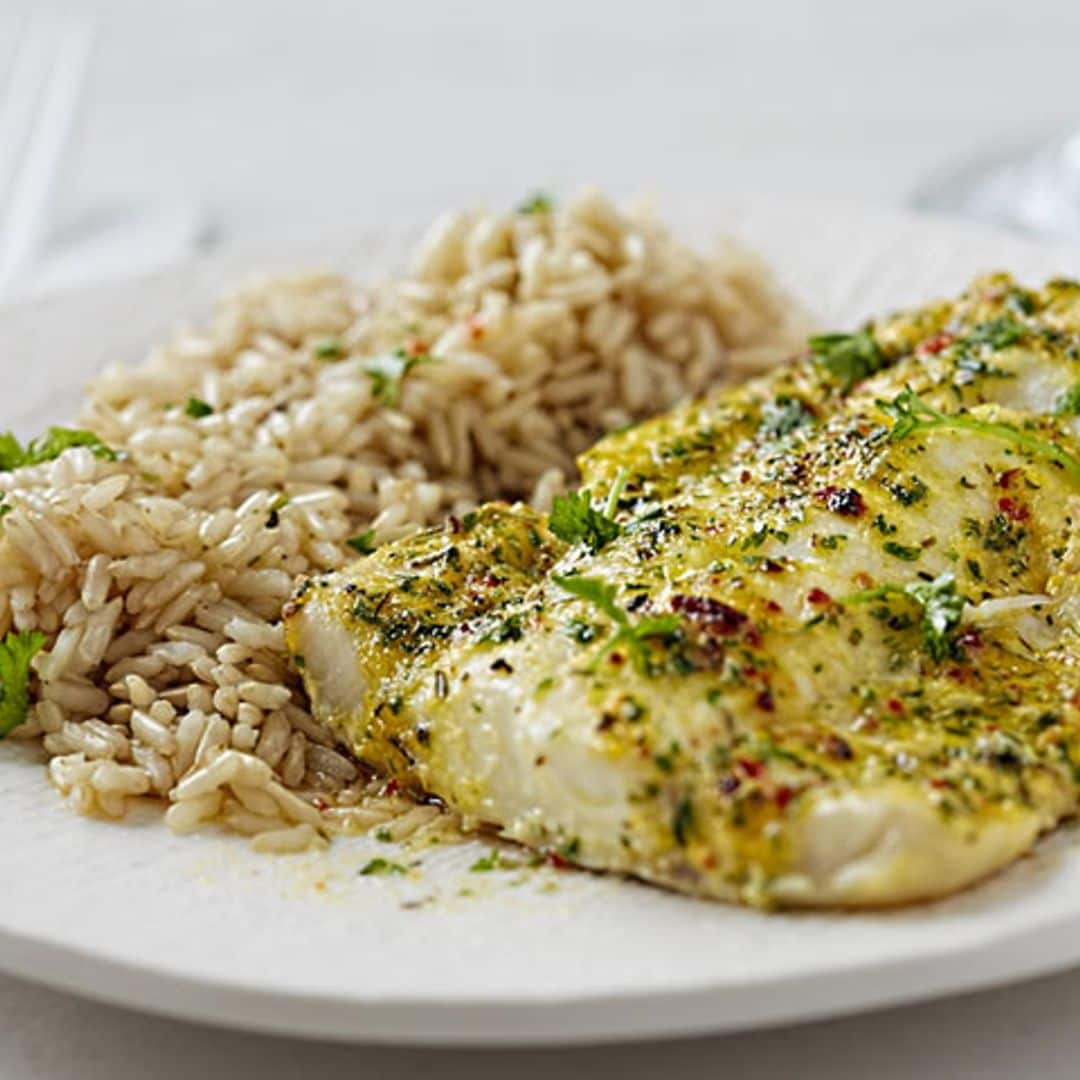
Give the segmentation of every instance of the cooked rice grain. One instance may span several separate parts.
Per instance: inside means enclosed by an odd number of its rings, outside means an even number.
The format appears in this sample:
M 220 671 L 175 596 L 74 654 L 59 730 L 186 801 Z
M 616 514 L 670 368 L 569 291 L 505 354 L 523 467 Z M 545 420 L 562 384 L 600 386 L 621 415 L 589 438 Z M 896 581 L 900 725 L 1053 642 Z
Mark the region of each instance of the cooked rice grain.
M 166 823 L 182 834 L 215 822 L 252 837 L 259 851 L 304 851 L 330 832 L 383 825 L 395 840 L 432 825 L 438 811 L 386 796 L 308 712 L 300 682 L 284 651 L 280 610 L 298 575 L 335 569 L 356 556 L 346 541 L 370 530 L 375 544 L 393 540 L 490 498 L 529 498 L 546 509 L 574 472 L 574 457 L 607 428 L 633 421 L 707 388 L 757 372 L 789 351 L 803 330 L 759 263 L 732 246 L 708 259 L 679 244 L 647 214 L 619 211 L 600 193 L 585 192 L 554 213 L 451 213 L 435 223 L 416 251 L 411 273 L 364 289 L 340 274 L 314 273 L 256 281 L 225 299 L 209 326 L 181 334 L 135 369 L 111 368 L 91 385 L 80 422 L 121 454 L 118 461 L 101 460 L 87 448 L 70 449 L 54 462 L 0 474 L 0 487 L 10 507 L 0 537 L 0 629 L 41 629 L 49 643 L 34 661 L 36 704 L 20 735 L 42 738 L 54 783 L 80 812 L 119 817 L 130 797 L 167 797 Z M 189 416 L 189 399 L 207 403 L 209 415 Z

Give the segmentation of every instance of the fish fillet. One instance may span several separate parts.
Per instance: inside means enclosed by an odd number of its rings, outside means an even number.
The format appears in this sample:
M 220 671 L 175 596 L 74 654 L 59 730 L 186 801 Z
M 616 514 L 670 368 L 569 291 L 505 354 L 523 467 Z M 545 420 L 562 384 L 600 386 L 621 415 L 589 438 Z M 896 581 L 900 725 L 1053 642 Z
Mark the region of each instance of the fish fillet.
M 1080 285 L 1060 280 L 1030 291 L 996 274 L 976 281 L 960 298 L 880 320 L 857 334 L 814 338 L 811 351 L 773 373 L 606 438 L 580 460 L 583 490 L 550 517 L 520 505 L 489 504 L 464 518 L 393 543 L 341 571 L 305 580 L 287 609 L 287 638 L 317 713 L 370 766 L 523 843 L 585 867 L 627 873 L 687 893 L 763 906 L 858 906 L 892 904 L 949 894 L 1010 863 L 1077 806 L 1080 760 L 1076 626 L 1080 498 Z

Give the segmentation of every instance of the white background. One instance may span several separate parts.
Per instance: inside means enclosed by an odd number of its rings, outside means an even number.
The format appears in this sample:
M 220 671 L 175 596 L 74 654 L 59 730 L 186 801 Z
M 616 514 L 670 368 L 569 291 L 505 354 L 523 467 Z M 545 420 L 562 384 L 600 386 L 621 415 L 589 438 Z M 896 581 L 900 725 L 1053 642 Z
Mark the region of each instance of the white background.
M 485 2 L 212 0 L 100 0 L 101 35 L 77 136 L 58 194 L 57 239 L 71 238 L 139 203 L 191 200 L 204 207 L 223 240 L 244 242 L 287 225 L 374 222 L 426 215 L 451 203 L 511 201 L 539 187 L 561 191 L 590 180 L 622 192 L 649 189 L 677 197 L 749 190 L 898 204 L 933 171 L 970 152 L 1025 142 L 1080 116 L 1080 4 L 1067 2 L 983 3 L 944 0 L 694 3 Z M 489 1054 L 328 1047 L 217 1032 L 121 1012 L 0 978 L 0 1078 L 111 1078 L 257 1075 L 266 1080 L 312 1072 L 399 1078 L 644 1076 L 855 1077 L 1075 1077 L 1080 1071 L 1080 974 L 966 998 L 778 1032 L 625 1049 Z M 0 16 L 20 5 L 0 0 Z

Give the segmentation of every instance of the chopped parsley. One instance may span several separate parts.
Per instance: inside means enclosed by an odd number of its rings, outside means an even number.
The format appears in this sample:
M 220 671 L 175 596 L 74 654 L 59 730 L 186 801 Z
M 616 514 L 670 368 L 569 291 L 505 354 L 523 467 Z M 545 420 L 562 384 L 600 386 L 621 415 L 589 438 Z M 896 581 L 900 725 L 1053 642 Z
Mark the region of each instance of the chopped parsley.
M 345 354 L 345 350 L 340 340 L 331 336 L 316 343 L 313 348 L 314 355 L 320 359 L 328 360 L 341 359 Z
M 1077 383 L 1059 395 L 1055 401 L 1053 409 L 1053 416 L 1080 416 L 1080 383 Z
M 186 415 L 194 419 L 200 419 L 210 415 L 214 412 L 213 407 L 203 400 L 193 396 L 187 399 L 184 409 Z
M 0 739 L 4 738 L 27 719 L 30 702 L 29 694 L 30 662 L 45 644 L 46 639 L 44 634 L 32 631 L 8 632 L 0 646 Z
M 364 364 L 364 371 L 370 378 L 374 395 L 379 403 L 387 407 L 395 407 L 399 401 L 403 380 L 413 368 L 422 363 L 431 362 L 433 358 L 425 353 L 411 354 L 402 347 L 389 354 L 372 358 Z
M 930 582 L 919 581 L 904 585 L 890 583 L 844 597 L 844 602 L 857 603 L 887 600 L 893 597 L 904 597 L 921 608 L 920 631 L 923 650 L 934 660 L 940 662 L 953 654 L 953 635 L 960 623 L 965 600 L 956 589 L 955 577 L 951 571 L 946 571 Z
M 787 395 L 780 395 L 765 404 L 762 410 L 762 419 L 758 429 L 758 436 L 770 440 L 786 437 L 799 428 L 813 424 L 815 419 L 814 414 L 801 399 Z
M 676 842 L 681 846 L 686 847 L 694 821 L 693 805 L 688 798 L 683 798 L 677 805 L 673 818 L 672 829 Z
M 554 199 L 549 195 L 542 192 L 537 192 L 516 207 L 518 214 L 550 214 L 554 208 Z
M 589 670 L 594 670 L 601 659 L 620 646 L 626 647 L 636 668 L 643 674 L 649 674 L 651 666 L 650 639 L 670 637 L 681 628 L 681 620 L 677 615 L 647 616 L 632 624 L 626 611 L 617 603 L 617 588 L 598 579 L 579 575 L 554 575 L 552 580 L 564 591 L 591 604 L 608 617 L 615 624 L 616 630 L 601 647 Z
M 526 865 L 522 861 L 509 858 L 493 848 L 488 854 L 477 859 L 470 867 L 470 873 L 481 873 L 497 871 L 504 871 L 518 869 Z
M 1003 316 L 976 325 L 966 338 L 966 342 L 979 345 L 987 345 L 994 351 L 1016 344 L 1023 338 L 1027 331 L 1023 324 L 1008 316 Z
M 374 539 L 375 534 L 373 529 L 368 529 L 362 533 L 346 540 L 346 545 L 354 551 L 363 555 L 369 555 L 374 552 L 375 548 Z
M 923 400 L 910 386 L 890 401 L 878 400 L 877 405 L 895 420 L 889 435 L 890 440 L 897 441 L 919 432 L 942 429 L 974 431 L 1009 442 L 1030 454 L 1046 459 L 1064 469 L 1075 482 L 1080 483 L 1080 460 L 1053 442 L 1027 433 L 1008 423 L 980 419 L 965 413 L 946 414 L 939 411 Z
M 613 518 L 628 476 L 628 471 L 624 469 L 619 472 L 612 486 L 603 510 L 597 510 L 593 505 L 590 491 L 585 489 L 555 498 L 549 518 L 549 527 L 555 536 L 569 544 L 585 544 L 595 554 L 622 534 L 622 528 Z
M 408 872 L 407 868 L 401 864 L 381 857 L 377 857 L 370 860 L 359 872 L 361 876 L 374 876 L 403 875 Z
M 846 393 L 857 383 L 884 367 L 887 361 L 877 344 L 871 332 L 867 330 L 851 334 L 824 334 L 811 337 L 808 343 L 814 356 L 840 386 L 841 392 Z
M 88 447 L 97 458 L 115 461 L 118 455 L 91 432 L 51 426 L 43 437 L 30 441 L 24 449 L 11 432 L 0 434 L 0 471 L 9 471 L 20 467 L 35 465 L 53 460 L 72 447 Z
M 919 559 L 921 555 L 921 548 L 917 547 L 909 547 L 892 540 L 887 540 L 883 545 L 883 550 L 888 554 L 905 561 L 915 561 Z

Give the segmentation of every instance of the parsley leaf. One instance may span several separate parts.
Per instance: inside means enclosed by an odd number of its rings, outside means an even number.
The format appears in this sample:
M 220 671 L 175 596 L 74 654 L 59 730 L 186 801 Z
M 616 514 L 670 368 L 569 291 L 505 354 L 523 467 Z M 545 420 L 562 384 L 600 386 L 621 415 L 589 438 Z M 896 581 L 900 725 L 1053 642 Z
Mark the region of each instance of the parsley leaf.
M 792 396 L 780 395 L 766 403 L 762 410 L 762 418 L 757 434 L 764 439 L 777 439 L 785 437 L 801 427 L 814 423 L 815 418 L 813 413 L 801 399 Z
M 381 857 L 376 857 L 369 861 L 359 872 L 361 876 L 403 875 L 407 873 L 407 868 L 399 863 L 391 861 Z
M 681 629 L 681 619 L 676 615 L 647 616 L 632 624 L 627 613 L 617 602 L 617 591 L 615 587 L 599 579 L 578 575 L 553 575 L 552 580 L 565 591 L 591 604 L 607 616 L 616 626 L 615 632 L 599 649 L 595 658 L 587 670 L 594 671 L 600 660 L 621 645 L 626 647 L 637 670 L 643 674 L 649 674 L 651 670 L 651 654 L 650 639 L 669 638 Z
M 184 411 L 187 416 L 196 419 L 200 419 L 210 415 L 215 411 L 207 402 L 193 396 L 188 398 Z
M 19 633 L 9 632 L 0 645 L 0 740 L 6 736 L 27 719 L 30 701 L 29 694 L 30 662 L 46 643 L 45 635 L 38 632 L 24 631 Z
M 568 544 L 584 543 L 595 554 L 622 534 L 622 528 L 613 518 L 629 472 L 624 469 L 619 472 L 609 494 L 602 512 L 594 508 L 590 491 L 585 489 L 555 498 L 549 518 L 549 527 L 554 535 Z
M 375 548 L 374 539 L 375 534 L 373 529 L 369 529 L 362 533 L 346 540 L 346 545 L 353 550 L 363 555 L 368 555 L 374 552 Z
M 418 364 L 431 361 L 432 357 L 427 354 L 412 355 L 402 347 L 390 354 L 372 358 L 365 363 L 364 370 L 371 380 L 373 392 L 377 400 L 386 407 L 395 407 L 399 401 L 402 383 L 406 375 Z
M 51 426 L 45 435 L 28 443 L 25 450 L 11 432 L 0 434 L 0 471 L 8 471 L 24 466 L 36 465 L 53 460 L 68 449 L 80 446 L 89 447 L 95 456 L 112 461 L 117 459 L 116 453 L 108 447 L 92 432 Z
M 921 610 L 920 632 L 923 649 L 935 661 L 942 661 L 953 655 L 953 635 L 960 622 L 965 600 L 957 591 L 954 573 L 946 571 L 930 582 L 918 581 L 906 585 L 888 584 L 846 596 L 842 602 L 859 603 L 888 599 L 894 596 L 903 597 L 918 605 Z
M 875 403 L 895 420 L 889 435 L 890 441 L 897 441 L 918 432 L 939 429 L 965 430 L 979 432 L 1011 443 L 1028 453 L 1048 460 L 1064 469 L 1075 482 L 1080 483 L 1080 460 L 1056 444 L 1029 434 L 1008 423 L 982 420 L 965 413 L 944 414 L 928 404 L 910 386 L 890 401 L 879 400 Z
M 551 196 L 542 192 L 537 192 L 525 201 L 518 205 L 517 210 L 518 214 L 546 214 L 551 213 L 554 207 L 554 201 Z
M 861 331 L 854 334 L 824 334 L 811 337 L 808 342 L 812 353 L 840 385 L 841 392 L 846 393 L 858 382 L 884 367 L 887 361 L 870 331 Z

